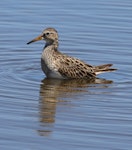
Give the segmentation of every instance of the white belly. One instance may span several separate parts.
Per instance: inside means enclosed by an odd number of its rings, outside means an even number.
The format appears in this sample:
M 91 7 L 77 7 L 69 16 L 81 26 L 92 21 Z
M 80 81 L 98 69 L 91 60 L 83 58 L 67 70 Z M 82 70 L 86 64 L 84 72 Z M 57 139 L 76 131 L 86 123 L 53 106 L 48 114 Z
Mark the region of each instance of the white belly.
M 45 74 L 47 78 L 53 78 L 62 79 L 66 79 L 62 76 L 61 75 L 53 65 L 46 64 L 46 63 L 43 59 L 42 57 L 41 59 L 41 66 L 42 70 Z
M 46 76 L 49 78 L 64 79 L 65 79 L 65 78 L 61 76 L 59 72 L 50 71 Z

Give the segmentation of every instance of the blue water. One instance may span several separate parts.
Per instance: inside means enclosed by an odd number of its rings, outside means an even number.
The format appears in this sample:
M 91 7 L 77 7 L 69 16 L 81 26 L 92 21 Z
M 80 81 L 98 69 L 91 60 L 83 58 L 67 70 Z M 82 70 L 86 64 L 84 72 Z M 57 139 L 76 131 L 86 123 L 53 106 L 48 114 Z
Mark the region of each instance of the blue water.
M 8 0 L 0 1 L 0 65 L 0 119 L 0 149 L 5 150 L 53 150 L 57 150 L 61 149 L 66 150 L 131 150 L 132 146 L 132 57 L 132 2 L 129 0 L 113 0 L 109 1 L 102 0 L 84 1 L 67 0 L 59 1 L 47 0 L 43 1 L 27 0 L 20 1 L 16 0 L 12 1 Z M 103 74 L 99 76 L 102 80 L 98 79 L 97 83 L 88 83 L 84 81 L 74 81 L 46 80 L 40 66 L 40 58 L 44 42 L 42 41 L 28 45 L 26 43 L 41 33 L 46 27 L 55 27 L 59 34 L 59 51 L 78 58 L 90 64 L 95 65 L 106 63 L 113 63 L 115 68 L 119 69 L 115 72 Z

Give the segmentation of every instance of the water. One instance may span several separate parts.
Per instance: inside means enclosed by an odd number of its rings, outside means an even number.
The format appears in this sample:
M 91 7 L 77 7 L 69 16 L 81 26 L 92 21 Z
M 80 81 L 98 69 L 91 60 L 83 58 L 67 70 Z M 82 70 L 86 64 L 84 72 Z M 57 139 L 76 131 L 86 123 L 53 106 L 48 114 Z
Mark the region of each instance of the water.
M 0 65 L 0 119 L 0 149 L 5 150 L 48 150 L 55 149 L 72 150 L 76 149 L 81 150 L 85 149 L 94 150 L 131 150 L 132 146 L 132 93 L 131 95 L 132 87 L 132 49 L 131 35 L 132 33 L 132 2 L 128 0 L 124 0 L 99 1 L 95 0 L 91 1 L 84 0 L 84 1 L 67 0 L 61 1 L 45 1 L 41 0 L 37 1 L 33 0 L 13 1 L 5 0 L 0 2 Z M 58 30 L 60 39 L 60 44 L 59 48 L 62 52 L 72 56 L 77 57 L 89 63 L 94 65 L 106 63 L 113 63 L 115 68 L 118 68 L 118 71 L 112 73 L 102 74 L 96 82 L 76 81 L 47 80 L 41 70 L 40 65 L 40 59 L 43 45 L 42 41 L 30 45 L 26 45 L 27 42 L 40 34 L 42 30 L 47 27 L 53 27 Z M 101 80 L 102 78 L 107 80 Z

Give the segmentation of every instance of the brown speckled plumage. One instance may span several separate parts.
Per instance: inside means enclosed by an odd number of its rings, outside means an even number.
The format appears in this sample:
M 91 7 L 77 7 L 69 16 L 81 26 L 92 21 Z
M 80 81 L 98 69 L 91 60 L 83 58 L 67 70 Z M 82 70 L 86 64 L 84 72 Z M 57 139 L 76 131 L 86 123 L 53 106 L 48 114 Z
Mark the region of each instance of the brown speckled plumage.
M 43 71 L 49 79 L 50 78 L 69 79 L 84 79 L 82 78 L 88 79 L 95 78 L 97 74 L 99 74 L 105 72 L 109 72 L 117 70 L 109 67 L 113 66 L 111 65 L 113 64 L 108 64 L 97 66 L 92 66 L 76 58 L 65 55 L 58 51 L 58 34 L 56 30 L 52 28 L 48 28 L 44 30 L 41 35 L 26 44 L 28 44 L 40 40 L 45 40 L 46 42 L 44 49 L 42 53 L 41 62 L 41 66 Z

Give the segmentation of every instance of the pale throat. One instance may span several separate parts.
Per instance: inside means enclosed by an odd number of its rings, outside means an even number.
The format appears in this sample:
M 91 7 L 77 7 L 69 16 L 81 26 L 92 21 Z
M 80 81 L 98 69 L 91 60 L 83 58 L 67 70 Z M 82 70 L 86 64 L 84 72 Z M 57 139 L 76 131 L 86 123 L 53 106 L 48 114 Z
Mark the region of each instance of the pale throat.
M 55 49 L 57 49 L 59 45 L 58 40 L 58 39 L 54 40 L 47 40 L 45 46 L 45 48 L 49 46 L 54 46 Z

